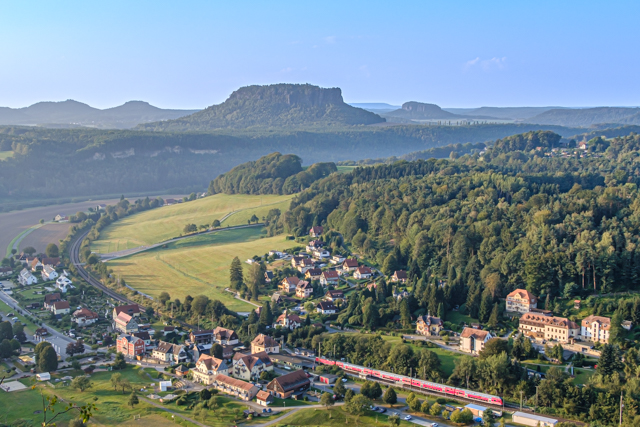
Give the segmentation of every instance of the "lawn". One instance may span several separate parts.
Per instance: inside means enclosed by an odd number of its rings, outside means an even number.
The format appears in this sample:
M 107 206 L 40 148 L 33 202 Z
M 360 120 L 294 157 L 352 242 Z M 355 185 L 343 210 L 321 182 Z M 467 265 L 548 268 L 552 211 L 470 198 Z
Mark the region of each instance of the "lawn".
M 18 317 L 19 321 L 25 326 L 25 332 L 28 336 L 30 334 L 32 335 L 39 326 L 35 326 L 32 321 L 27 320 L 22 314 L 18 314 L 17 310 L 13 309 L 1 300 L 0 301 L 0 312 L 6 315 L 10 313 L 14 313 L 14 317 Z
M 218 194 L 189 202 L 155 209 L 135 214 L 118 221 L 102 230 L 100 239 L 92 243 L 92 250 L 102 253 L 108 253 L 156 243 L 180 236 L 186 224 L 210 224 L 216 219 L 221 220 L 224 216 L 235 212 L 222 222 L 222 226 L 229 226 L 247 224 L 247 220 L 254 214 L 260 219 L 267 214 L 270 209 L 276 208 L 284 211 L 288 209 L 292 195 L 281 196 L 267 195 L 262 196 Z
M 255 307 L 236 299 L 223 289 L 229 285 L 229 269 L 232 259 L 237 255 L 242 261 L 246 272 L 250 266 L 243 261 L 256 255 L 261 255 L 271 250 L 283 250 L 296 245 L 295 241 L 285 239 L 283 235 L 266 238 L 259 227 L 225 231 L 186 239 L 173 243 L 166 249 L 161 248 L 108 262 L 108 266 L 132 287 L 146 294 L 157 296 L 163 291 L 168 291 L 172 298 L 179 298 L 183 300 L 186 295 L 194 296 L 201 294 L 219 300 L 232 310 L 249 311 Z
M 595 370 L 591 369 L 587 370 L 582 368 L 574 368 L 574 372 L 575 376 L 573 380 L 574 384 L 578 385 L 581 384 L 587 384 L 590 378 L 595 374 Z
M 281 420 L 276 426 L 332 426 L 357 425 L 367 426 L 378 425 L 388 425 L 388 416 L 383 414 L 378 414 L 368 410 L 366 415 L 360 416 L 356 423 L 356 417 L 351 415 L 344 411 L 342 406 L 337 407 L 332 407 L 328 409 L 303 409 L 295 412 L 291 415 Z M 402 419 L 400 425 L 406 427 L 415 425 Z

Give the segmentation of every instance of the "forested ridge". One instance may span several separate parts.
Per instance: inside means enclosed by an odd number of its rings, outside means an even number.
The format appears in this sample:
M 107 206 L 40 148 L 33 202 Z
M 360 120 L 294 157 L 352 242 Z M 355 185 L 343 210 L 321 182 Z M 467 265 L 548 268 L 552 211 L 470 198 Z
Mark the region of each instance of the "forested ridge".
M 276 151 L 295 154 L 306 164 L 394 156 L 449 144 L 485 142 L 534 129 L 550 129 L 566 137 L 576 134 L 580 130 L 555 126 L 521 125 L 475 125 L 471 126 L 405 126 L 344 128 L 333 130 L 299 131 L 284 130 L 272 131 L 235 131 L 200 133 L 172 133 L 119 130 L 73 129 L 48 129 L 32 127 L 0 127 L 0 151 L 13 151 L 14 155 L 0 164 L 0 198 L 15 200 L 26 199 L 158 191 L 168 190 L 181 191 L 205 190 L 211 179 L 237 165 Z
M 249 194 L 294 194 L 309 186 L 313 182 L 338 170 L 334 163 L 315 163 L 303 171 L 300 157 L 290 154 L 286 155 L 276 152 L 260 158 L 256 161 L 248 162 L 237 166 L 227 173 L 220 175 L 210 182 L 208 193 L 213 194 L 219 193 L 234 194 L 238 193 Z

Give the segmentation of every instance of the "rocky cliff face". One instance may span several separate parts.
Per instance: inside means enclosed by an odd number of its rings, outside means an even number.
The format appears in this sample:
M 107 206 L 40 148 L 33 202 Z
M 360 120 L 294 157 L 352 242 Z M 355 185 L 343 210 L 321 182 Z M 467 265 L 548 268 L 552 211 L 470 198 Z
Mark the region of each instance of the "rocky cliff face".
M 250 86 L 241 88 L 233 92 L 227 100 L 221 104 L 211 106 L 202 111 L 177 120 L 140 125 L 138 128 L 159 131 L 203 131 L 230 128 L 236 129 L 259 128 L 290 128 L 294 129 L 362 125 L 374 124 L 385 121 L 379 115 L 354 107 L 344 103 L 340 88 L 322 88 L 307 84 L 277 84 L 266 86 Z

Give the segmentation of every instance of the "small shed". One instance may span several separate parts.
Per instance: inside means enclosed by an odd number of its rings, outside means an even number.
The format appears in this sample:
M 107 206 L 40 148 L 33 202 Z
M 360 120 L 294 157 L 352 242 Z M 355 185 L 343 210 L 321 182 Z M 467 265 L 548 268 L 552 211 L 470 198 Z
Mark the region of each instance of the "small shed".
M 37 381 L 49 381 L 51 378 L 50 373 L 46 372 L 47 373 L 42 373 L 36 374 L 36 377 Z
M 514 412 L 512 419 L 514 423 L 518 423 L 523 425 L 535 427 L 537 426 L 544 427 L 552 427 L 557 426 L 558 420 L 540 416 L 521 412 Z
M 271 404 L 274 400 L 273 396 L 269 393 L 265 391 L 259 391 L 256 396 L 256 400 L 259 405 L 263 406 L 267 406 Z
M 189 368 L 187 368 L 183 365 L 179 365 L 175 370 L 175 374 L 178 376 L 182 376 L 181 377 L 185 375 L 189 372 Z
M 574 309 L 575 309 L 579 310 L 581 307 L 581 301 L 579 300 L 574 300 Z
M 482 418 L 484 414 L 484 413 L 488 408 L 479 405 L 473 404 L 469 404 L 465 406 L 465 408 L 470 410 L 474 416 L 474 417 L 478 417 Z
M 171 387 L 172 389 L 172 385 L 171 381 L 160 381 L 159 383 L 160 391 L 168 391 Z
M 331 384 L 335 383 L 338 377 L 337 375 L 329 374 L 323 374 L 319 376 L 319 378 L 320 382 L 324 384 Z

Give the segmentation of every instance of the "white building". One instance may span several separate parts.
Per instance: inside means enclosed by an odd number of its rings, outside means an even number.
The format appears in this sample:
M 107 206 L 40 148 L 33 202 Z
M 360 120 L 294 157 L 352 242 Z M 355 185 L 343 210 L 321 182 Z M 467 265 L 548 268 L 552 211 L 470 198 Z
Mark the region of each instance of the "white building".
M 41 274 L 43 281 L 49 281 L 57 279 L 59 275 L 58 274 L 53 266 L 49 265 L 45 265 L 42 270 Z
M 72 281 L 66 276 L 64 275 L 57 278 L 56 283 L 56 288 L 58 288 L 61 292 L 65 293 L 71 288 L 73 288 L 72 283 Z
M 606 317 L 591 315 L 581 321 L 581 335 L 584 340 L 595 342 L 609 343 L 609 333 L 611 325 L 611 319 Z
M 24 268 L 20 273 L 18 277 L 18 282 L 24 286 L 32 285 L 38 282 L 37 278 L 28 270 L 28 269 Z

